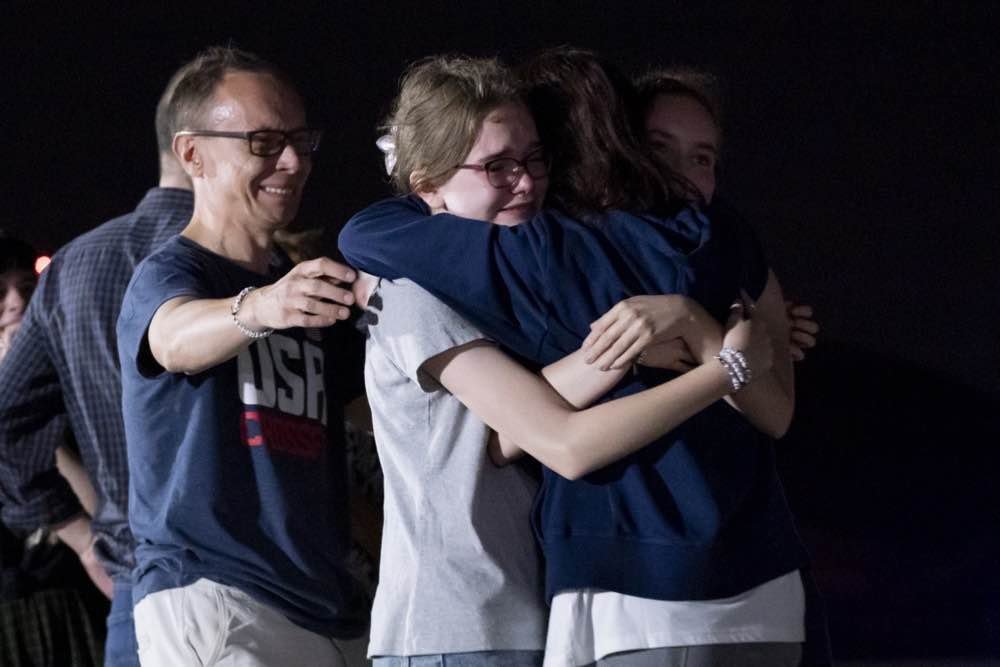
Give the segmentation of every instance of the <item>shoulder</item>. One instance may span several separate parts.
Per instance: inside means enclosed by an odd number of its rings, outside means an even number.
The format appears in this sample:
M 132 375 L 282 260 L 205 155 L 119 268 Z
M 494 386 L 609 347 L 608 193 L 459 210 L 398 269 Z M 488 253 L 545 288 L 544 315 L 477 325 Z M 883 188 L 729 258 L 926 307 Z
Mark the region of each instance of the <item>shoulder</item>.
M 427 323 L 436 322 L 440 323 L 458 321 L 464 321 L 454 310 L 427 290 L 408 279 L 391 280 L 378 278 L 369 303 L 369 309 L 378 313 L 380 317 L 400 318 L 418 318 Z
M 129 292 L 144 286 L 171 286 L 188 283 L 194 284 L 202 280 L 207 271 L 208 260 L 192 243 L 179 236 L 175 236 L 167 241 L 151 254 L 139 263 L 130 282 Z
M 146 193 L 135 209 L 107 221 L 74 239 L 63 248 L 62 253 L 73 258 L 93 252 L 106 252 L 121 249 L 132 235 L 138 220 L 156 212 L 162 212 L 163 207 L 157 203 L 165 200 L 161 193 L 170 191 L 166 189 L 154 188 Z M 190 204 L 186 209 L 189 216 Z
M 192 208 L 192 197 L 188 191 L 155 187 L 147 193 L 136 209 L 107 221 L 69 242 L 53 258 L 53 267 L 62 273 L 88 272 L 95 268 L 107 271 L 120 268 L 130 270 L 155 246 L 181 231 L 190 217 Z
M 134 211 L 110 220 L 72 240 L 57 252 L 53 258 L 51 266 L 60 271 L 71 271 L 79 267 L 81 262 L 86 262 L 93 256 L 99 255 L 103 256 L 120 251 L 132 225 Z
M 422 347 L 426 345 L 443 349 L 484 337 L 480 331 L 446 303 L 433 294 L 411 281 L 404 279 L 392 281 L 380 279 L 369 301 L 368 331 L 375 341 L 404 338 L 413 341 Z

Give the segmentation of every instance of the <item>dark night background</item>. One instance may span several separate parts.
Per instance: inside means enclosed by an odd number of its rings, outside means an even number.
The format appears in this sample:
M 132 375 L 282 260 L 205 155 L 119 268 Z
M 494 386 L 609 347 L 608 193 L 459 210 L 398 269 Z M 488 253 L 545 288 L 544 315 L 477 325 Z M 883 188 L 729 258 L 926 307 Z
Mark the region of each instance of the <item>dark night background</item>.
M 404 64 L 418 57 L 447 50 L 518 58 L 546 45 L 568 43 L 598 49 L 632 72 L 653 64 L 690 63 L 708 65 L 726 79 L 727 129 L 722 190 L 754 222 L 788 295 L 813 304 L 823 328 L 821 344 L 799 368 L 799 408 L 792 432 L 778 445 L 783 475 L 828 602 L 835 653 L 841 657 L 999 656 L 1000 652 L 1000 493 L 995 479 L 1000 441 L 1000 284 L 992 261 L 1000 252 L 997 156 L 1000 122 L 998 4 L 985 2 L 858 4 L 533 3 L 520 1 L 476 3 L 265 3 L 68 7 L 58 3 L 5 2 L 2 28 L 4 166 L 1 226 L 49 252 L 110 217 L 129 211 L 157 180 L 152 112 L 167 77 L 202 46 L 230 41 L 280 62 L 300 81 L 315 121 L 328 129 L 300 215 L 302 224 L 336 229 L 356 210 L 389 192 L 373 142 Z

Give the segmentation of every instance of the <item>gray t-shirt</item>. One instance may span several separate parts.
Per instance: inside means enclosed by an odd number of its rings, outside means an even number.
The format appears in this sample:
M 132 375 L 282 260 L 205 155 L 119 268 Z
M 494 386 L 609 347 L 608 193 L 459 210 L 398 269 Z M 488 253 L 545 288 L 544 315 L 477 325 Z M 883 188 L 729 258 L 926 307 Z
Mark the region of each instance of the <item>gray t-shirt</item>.
M 443 303 L 410 281 L 381 281 L 369 303 L 365 376 L 377 447 L 384 475 L 385 513 L 379 581 L 373 609 L 369 656 L 397 656 L 490 650 L 543 650 L 546 624 L 541 564 L 528 521 L 537 484 L 516 466 L 495 467 L 486 453 L 489 428 L 420 367 L 439 353 L 485 337 Z

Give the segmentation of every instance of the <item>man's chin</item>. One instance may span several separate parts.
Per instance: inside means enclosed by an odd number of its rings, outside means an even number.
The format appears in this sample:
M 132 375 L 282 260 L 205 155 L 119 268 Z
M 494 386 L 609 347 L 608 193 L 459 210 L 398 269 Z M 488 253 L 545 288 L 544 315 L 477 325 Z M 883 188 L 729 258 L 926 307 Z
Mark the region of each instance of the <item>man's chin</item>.
M 275 229 L 283 229 L 292 223 L 296 219 L 299 209 L 298 205 L 278 211 L 270 211 L 270 215 L 266 216 L 268 227 Z

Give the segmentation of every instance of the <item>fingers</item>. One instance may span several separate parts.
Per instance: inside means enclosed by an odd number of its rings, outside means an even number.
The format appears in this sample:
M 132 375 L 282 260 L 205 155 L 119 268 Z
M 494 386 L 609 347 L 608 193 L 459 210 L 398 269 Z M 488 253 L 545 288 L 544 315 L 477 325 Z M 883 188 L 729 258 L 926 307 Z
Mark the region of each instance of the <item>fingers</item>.
M 589 349 L 585 359 L 588 364 L 593 363 L 599 359 L 608 364 L 634 341 L 630 340 L 623 342 L 618 349 L 618 353 L 613 356 L 608 356 L 611 349 L 627 332 L 635 316 L 621 302 L 613 307 L 600 318 L 591 324 L 591 332 L 582 344 L 582 349 Z
M 330 326 L 338 321 L 346 320 L 349 315 L 349 311 L 345 309 L 340 309 L 347 313 L 346 315 L 339 312 L 332 316 L 325 314 L 315 314 L 317 315 L 301 314 L 297 319 L 295 326 L 307 328 L 321 328 Z
M 353 280 L 356 276 L 354 269 L 324 257 L 300 263 L 279 282 L 285 283 L 281 301 L 289 311 L 286 315 L 287 325 L 308 327 L 329 326 L 337 321 L 347 319 L 350 315 L 349 307 L 355 303 L 355 297 L 348 284 L 343 287 L 339 285 Z
M 816 336 L 820 330 L 819 324 L 815 321 L 813 308 L 807 304 L 799 304 L 792 302 L 786 302 L 786 308 L 790 324 L 790 350 L 793 361 L 802 361 L 805 357 L 804 350 L 815 348 L 817 341 Z
M 334 284 L 338 284 L 342 282 L 351 282 L 355 280 L 356 276 L 356 272 L 348 266 L 327 257 L 322 257 L 315 259 L 302 262 L 296 266 L 294 270 L 300 272 L 303 276 L 311 278 L 324 278 L 332 280 Z
M 333 321 L 347 319 L 350 315 L 350 309 L 335 303 L 313 297 L 303 296 L 292 304 L 294 309 L 303 314 L 309 316 L 316 316 Z
M 601 336 L 612 326 L 619 321 L 623 302 L 619 302 L 598 319 L 591 323 L 590 327 L 591 331 L 580 346 L 585 349 L 590 347 L 596 343 Z M 598 352 L 595 357 L 599 354 Z
M 353 292 L 348 288 L 345 289 L 320 278 L 307 278 L 302 280 L 299 286 L 302 294 L 310 298 L 318 300 L 323 300 L 349 306 L 355 302 L 355 298 Z
M 788 316 L 790 320 L 800 319 L 813 319 L 813 308 L 807 304 L 801 304 L 790 301 L 786 301 L 786 308 Z
M 631 365 L 638 359 L 644 348 L 644 345 L 638 341 L 635 341 L 619 355 L 611 361 L 609 365 L 600 367 L 604 370 L 619 369 Z
M 587 363 L 597 364 L 601 369 L 619 368 L 632 362 L 652 339 L 652 327 L 646 320 L 625 312 L 622 317 L 615 319 L 602 333 L 592 340 L 586 358 Z
M 791 327 L 792 329 L 801 331 L 809 335 L 813 336 L 819 332 L 820 328 L 818 323 L 810 319 L 793 319 L 791 322 Z
M 790 342 L 793 347 L 797 347 L 803 349 L 810 349 L 815 347 L 817 341 L 815 337 L 804 331 L 794 328 L 790 332 Z
M 627 329 L 616 336 L 609 336 L 607 342 L 611 344 L 606 346 L 605 341 L 600 339 L 591 350 L 604 349 L 603 353 L 596 356 L 588 356 L 588 363 L 593 363 L 603 370 L 619 367 L 624 363 L 624 359 L 633 360 L 639 355 L 647 341 L 641 341 L 639 337 Z

